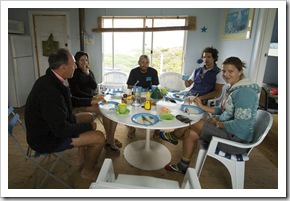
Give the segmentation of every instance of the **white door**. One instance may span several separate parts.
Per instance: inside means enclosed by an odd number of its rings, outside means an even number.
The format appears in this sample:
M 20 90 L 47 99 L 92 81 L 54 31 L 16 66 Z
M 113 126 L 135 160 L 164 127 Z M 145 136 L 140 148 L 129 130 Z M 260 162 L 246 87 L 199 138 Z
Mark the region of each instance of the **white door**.
M 271 37 L 277 9 L 275 8 L 261 8 L 260 10 L 257 28 L 257 30 L 261 30 L 256 33 L 255 43 L 253 49 L 252 57 L 251 66 L 255 66 L 252 69 L 251 74 L 251 78 L 253 82 L 258 84 L 261 86 L 263 81 L 266 67 L 266 65 Z
M 56 12 L 50 11 L 52 12 L 40 12 L 34 13 L 32 12 L 30 16 L 33 33 L 32 34 L 33 39 L 35 48 L 34 52 L 35 58 L 35 73 L 37 78 L 45 74 L 46 70 L 48 67 L 48 56 L 43 56 L 43 49 L 42 42 L 47 40 L 52 33 L 53 37 L 53 40 L 59 42 L 59 48 L 69 48 L 68 18 L 68 14 L 64 12 L 62 13 Z

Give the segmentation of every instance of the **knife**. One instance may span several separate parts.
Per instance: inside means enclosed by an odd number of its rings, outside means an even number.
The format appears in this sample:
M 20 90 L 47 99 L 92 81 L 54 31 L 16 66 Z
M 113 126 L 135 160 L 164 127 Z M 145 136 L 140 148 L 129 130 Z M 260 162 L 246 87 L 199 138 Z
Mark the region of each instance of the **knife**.
M 142 119 L 145 126 L 152 125 L 152 122 L 148 120 L 145 116 L 142 115 Z M 150 124 L 146 124 L 145 122 L 149 123 Z

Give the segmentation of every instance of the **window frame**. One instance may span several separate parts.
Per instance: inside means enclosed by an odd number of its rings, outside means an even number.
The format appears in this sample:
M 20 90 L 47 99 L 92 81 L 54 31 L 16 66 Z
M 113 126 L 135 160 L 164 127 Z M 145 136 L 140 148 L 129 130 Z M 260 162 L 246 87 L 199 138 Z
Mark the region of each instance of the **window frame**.
M 153 51 L 152 53 L 153 48 L 154 32 L 165 31 L 181 31 L 196 30 L 196 17 L 194 16 L 102 16 L 98 17 L 98 28 L 96 28 L 92 29 L 93 32 L 104 33 L 112 32 L 112 41 L 114 45 L 114 33 L 117 32 L 142 32 L 143 34 L 143 45 L 142 49 L 144 55 L 145 53 L 145 36 L 146 32 L 148 32 L 152 34 L 151 39 L 151 50 L 149 55 L 151 63 L 153 63 Z M 114 20 L 117 19 L 122 19 L 126 20 L 135 19 L 142 19 L 143 21 L 143 28 L 114 28 Z M 162 19 L 184 19 L 185 21 L 185 25 L 183 26 L 174 26 L 158 27 L 154 27 L 154 24 L 155 20 L 159 20 Z M 104 28 L 104 20 L 109 20 L 107 19 L 112 20 L 111 24 L 112 28 Z M 112 58 L 112 68 L 113 72 L 115 70 L 114 65 L 115 67 L 115 56 L 113 53 Z M 146 27 L 146 20 L 152 20 L 152 27 Z M 183 55 L 181 59 L 183 64 L 184 58 L 184 53 L 185 49 L 183 44 Z M 114 47 L 113 45 L 112 50 L 114 53 Z M 185 31 L 185 36 L 183 37 L 186 37 L 187 33 Z M 181 70 L 182 72 L 182 67 Z
M 133 16 L 135 17 L 127 16 L 128 17 L 122 16 L 100 16 L 102 17 L 98 17 L 98 27 L 92 29 L 92 32 L 148 32 L 165 31 L 186 30 L 196 30 L 196 16 L 145 16 L 137 16 L 139 17 Z M 106 19 L 143 19 L 145 24 L 146 19 L 152 19 L 153 21 L 153 26 L 154 24 L 154 20 L 157 19 L 185 19 L 185 26 L 180 26 L 160 27 L 153 27 L 133 28 L 104 28 L 104 20 Z

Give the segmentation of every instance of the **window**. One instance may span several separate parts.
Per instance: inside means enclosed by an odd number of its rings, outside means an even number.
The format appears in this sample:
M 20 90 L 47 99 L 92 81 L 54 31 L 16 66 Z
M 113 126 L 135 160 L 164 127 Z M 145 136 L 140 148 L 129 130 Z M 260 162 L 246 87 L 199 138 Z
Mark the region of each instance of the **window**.
M 141 54 L 147 54 L 150 58 L 150 66 L 154 67 L 160 74 L 164 72 L 174 72 L 181 73 L 183 62 L 183 47 L 186 30 L 190 30 L 195 29 L 195 17 L 101 17 L 99 20 L 99 27 L 93 31 L 98 32 L 102 32 L 103 44 L 103 72 L 116 71 L 122 71 L 129 74 L 130 71 L 133 67 L 138 66 L 138 59 Z

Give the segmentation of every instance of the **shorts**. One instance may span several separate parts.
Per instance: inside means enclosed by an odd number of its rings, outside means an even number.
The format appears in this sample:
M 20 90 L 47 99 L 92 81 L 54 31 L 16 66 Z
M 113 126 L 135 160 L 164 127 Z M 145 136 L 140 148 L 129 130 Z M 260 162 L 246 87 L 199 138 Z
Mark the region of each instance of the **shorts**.
M 72 143 L 72 138 L 68 137 L 59 145 L 59 146 L 52 151 L 53 152 L 61 152 L 68 149 L 72 149 L 74 146 L 70 143 Z
M 234 141 L 242 143 L 247 143 L 246 141 L 242 140 L 233 134 L 229 133 L 224 129 L 218 128 L 214 125 L 206 121 L 201 131 L 200 138 L 202 140 L 209 143 L 213 135 L 214 136 L 219 137 L 224 139 L 228 139 Z M 244 153 L 249 149 L 245 148 L 239 148 L 229 145 L 227 145 L 223 143 L 218 143 L 218 148 L 222 151 L 226 153 L 235 154 L 242 154 Z

